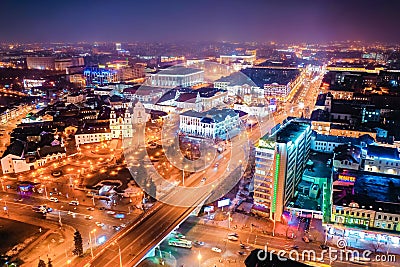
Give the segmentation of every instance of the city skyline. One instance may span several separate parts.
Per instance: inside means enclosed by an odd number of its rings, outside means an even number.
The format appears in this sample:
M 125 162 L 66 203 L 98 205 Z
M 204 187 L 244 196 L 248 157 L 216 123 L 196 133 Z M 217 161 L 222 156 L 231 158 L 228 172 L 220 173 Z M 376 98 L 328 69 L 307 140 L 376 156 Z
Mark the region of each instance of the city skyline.
M 114 2 L 102 1 L 80 3 L 79 1 L 53 2 L 45 0 L 39 4 L 28 1 L 4 1 L 2 10 L 8 10 L 0 18 L 0 24 L 6 25 L 12 20 L 12 27 L 3 27 L 0 31 L 0 42 L 72 42 L 85 41 L 89 42 L 116 41 L 126 42 L 135 41 L 260 41 L 295 42 L 324 42 L 348 40 L 378 41 L 385 42 L 399 42 L 400 38 L 394 34 L 400 23 L 396 16 L 396 12 L 400 7 L 400 3 L 396 1 L 388 1 L 384 4 L 369 0 L 365 1 L 311 1 L 262 1 L 256 0 L 251 2 L 239 1 L 194 1 L 189 3 L 180 0 L 169 2 L 155 0 L 150 3 L 123 1 Z

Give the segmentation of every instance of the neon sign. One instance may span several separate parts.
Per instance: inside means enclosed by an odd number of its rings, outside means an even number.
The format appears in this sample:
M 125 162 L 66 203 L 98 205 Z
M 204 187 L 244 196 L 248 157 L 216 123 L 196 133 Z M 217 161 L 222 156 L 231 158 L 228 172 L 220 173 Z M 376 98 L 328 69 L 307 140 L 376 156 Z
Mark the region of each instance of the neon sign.
M 356 181 L 356 177 L 345 175 L 340 174 L 338 177 L 338 180 L 345 182 L 350 182 L 354 183 Z

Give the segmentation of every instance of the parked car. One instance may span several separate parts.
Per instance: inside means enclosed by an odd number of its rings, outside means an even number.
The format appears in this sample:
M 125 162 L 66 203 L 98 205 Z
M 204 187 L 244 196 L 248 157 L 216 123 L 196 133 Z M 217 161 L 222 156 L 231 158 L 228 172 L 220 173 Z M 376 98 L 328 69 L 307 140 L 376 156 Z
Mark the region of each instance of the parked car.
M 205 243 L 201 241 L 196 240 L 195 239 L 194 244 L 198 246 L 203 246 Z
M 94 211 L 94 208 L 92 207 L 87 207 L 86 209 L 90 211 Z
M 74 201 L 69 202 L 69 205 L 76 206 L 80 205 L 79 204 L 79 201 L 78 201 L 72 200 Z
M 228 233 L 228 236 L 233 236 L 238 238 L 239 237 L 237 233 Z
M 303 236 L 302 240 L 306 243 L 309 243 L 310 241 L 308 237 L 307 236 Z
M 54 197 L 51 197 L 48 199 L 52 202 L 56 202 L 55 203 L 59 202 L 58 198 Z
M 95 222 L 96 226 L 100 227 L 104 227 L 104 223 L 99 222 Z
M 238 237 L 234 236 L 228 236 L 228 240 L 234 241 L 238 241 Z
M 212 247 L 211 250 L 218 253 L 221 253 L 222 251 L 220 248 L 216 247 Z
M 107 211 L 106 213 L 110 215 L 114 215 L 116 213 L 113 211 Z
M 89 215 L 85 215 L 84 218 L 88 220 L 92 220 L 93 218 L 93 216 Z

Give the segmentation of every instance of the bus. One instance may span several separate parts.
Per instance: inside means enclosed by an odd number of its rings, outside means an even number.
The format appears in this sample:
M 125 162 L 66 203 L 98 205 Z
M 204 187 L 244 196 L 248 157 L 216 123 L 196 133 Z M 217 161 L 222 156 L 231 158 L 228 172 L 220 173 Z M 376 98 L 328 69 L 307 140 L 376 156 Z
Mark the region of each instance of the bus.
M 180 239 L 172 238 L 168 240 L 168 245 L 173 246 L 187 248 L 191 249 L 192 247 L 192 241 L 191 241 L 184 239 Z

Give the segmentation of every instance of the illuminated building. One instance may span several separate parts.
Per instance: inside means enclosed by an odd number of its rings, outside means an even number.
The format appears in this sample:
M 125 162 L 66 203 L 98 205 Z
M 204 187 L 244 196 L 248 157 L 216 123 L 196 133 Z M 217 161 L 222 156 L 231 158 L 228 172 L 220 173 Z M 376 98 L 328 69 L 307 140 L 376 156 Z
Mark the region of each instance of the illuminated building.
M 353 227 L 367 229 L 369 233 L 374 234 L 373 229 L 395 231 L 400 232 L 400 208 L 398 199 L 393 199 L 393 194 L 397 195 L 396 191 L 400 186 L 398 176 L 392 175 L 387 175 L 383 176 L 353 171 L 346 171 L 335 175 L 336 177 L 333 183 L 332 198 L 333 202 L 332 209 L 332 223 L 342 226 L 346 226 L 346 232 Z
M 82 144 L 91 143 L 103 142 L 104 141 L 111 140 L 112 138 L 110 127 L 109 123 L 102 123 L 90 124 L 88 123 L 78 128 L 77 132 L 75 133 L 75 137 L 76 145 L 78 146 Z
M 148 85 L 156 87 L 172 88 L 180 86 L 183 87 L 189 87 L 200 84 L 204 83 L 204 70 L 191 68 L 177 67 L 172 67 L 167 69 L 161 70 L 159 72 L 150 74 L 150 75 L 146 82 Z
M 254 54 L 250 55 L 221 55 L 220 58 L 220 62 L 221 64 L 230 65 L 235 64 L 233 63 L 238 62 L 242 65 L 243 65 L 251 67 L 254 65 L 254 61 L 256 60 L 256 55 Z
M 139 124 L 144 123 L 148 121 L 150 115 L 145 112 L 145 108 L 141 102 L 136 102 L 133 108 L 129 107 L 122 108 L 116 109 L 112 108 L 110 116 L 110 127 L 112 138 L 120 138 L 133 137 L 133 124 Z
M 121 43 L 115 43 L 116 51 L 121 51 L 122 49 Z
M 110 83 L 114 83 L 119 81 L 118 72 L 117 70 L 104 68 L 100 67 L 86 67 L 84 71 L 84 75 L 86 79 L 86 84 L 89 85 L 105 85 Z
M 400 153 L 398 148 L 387 147 L 371 145 L 365 150 L 367 150 L 364 167 L 364 171 L 371 172 L 387 174 L 400 175 Z
M 49 70 L 54 70 L 55 68 L 55 58 L 53 57 L 28 57 L 26 58 L 27 68 L 30 69 Z
M 304 169 L 309 155 L 311 136 L 311 130 L 310 125 L 302 122 L 290 121 L 280 129 L 278 125 L 272 129 L 272 134 L 268 134 L 261 138 L 256 148 L 256 165 L 254 179 L 254 200 L 253 211 L 276 221 L 281 221 L 281 219 L 284 207 L 289 203 L 290 199 L 294 197 L 295 191 L 301 180 Z
M 180 114 L 180 120 L 179 129 L 181 133 L 186 135 L 214 139 L 219 139 L 226 140 L 236 135 L 240 132 L 239 123 L 240 123 L 239 114 L 233 110 L 229 109 L 220 109 L 214 108 L 210 110 L 205 112 L 199 112 L 191 110 L 184 112 Z
M 48 163 L 56 160 L 60 160 L 66 156 L 66 150 L 62 143 L 62 140 L 58 140 L 58 137 L 51 133 L 44 133 L 40 127 L 34 125 L 30 127 L 29 134 L 35 134 L 35 136 L 29 136 L 26 141 L 23 141 L 16 139 L 8 146 L 1 159 L 1 163 L 3 174 L 18 173 L 28 171 L 43 166 Z
M 256 67 L 252 68 L 248 68 L 240 71 L 252 80 L 259 88 L 263 89 L 264 95 L 267 98 L 275 98 L 279 100 L 286 101 L 290 95 L 291 91 L 299 86 L 300 86 L 303 79 L 303 76 L 298 69 L 294 68 L 283 69 L 279 68 L 260 67 Z
M 180 88 L 175 90 L 171 90 L 160 99 L 157 103 L 158 107 L 175 107 L 184 111 L 187 110 L 204 111 L 224 105 L 224 101 L 227 100 L 227 91 L 214 88 L 203 87 L 198 89 L 184 88 Z
M 84 59 L 81 57 L 75 57 L 71 58 L 67 58 L 59 59 L 55 59 L 55 69 L 58 70 L 63 71 L 67 69 L 68 68 L 75 66 L 83 66 L 84 64 Z

